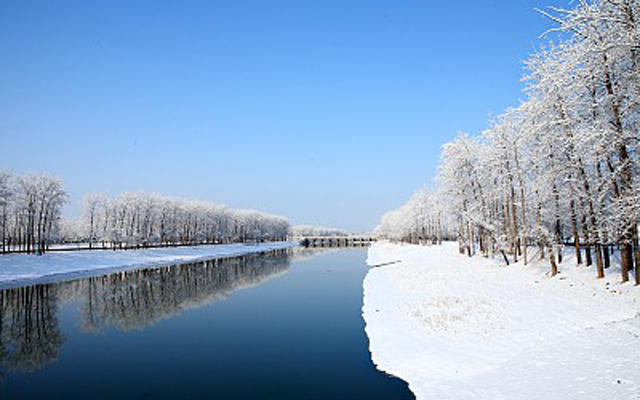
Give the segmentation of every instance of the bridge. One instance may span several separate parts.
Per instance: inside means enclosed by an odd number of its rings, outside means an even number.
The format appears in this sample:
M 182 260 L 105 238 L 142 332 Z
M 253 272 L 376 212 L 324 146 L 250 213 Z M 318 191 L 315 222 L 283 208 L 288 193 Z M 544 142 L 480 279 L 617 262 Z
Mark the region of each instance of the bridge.
M 324 237 L 304 237 L 298 238 L 301 245 L 307 247 L 352 247 L 367 246 L 376 241 L 374 238 L 366 236 L 328 236 Z

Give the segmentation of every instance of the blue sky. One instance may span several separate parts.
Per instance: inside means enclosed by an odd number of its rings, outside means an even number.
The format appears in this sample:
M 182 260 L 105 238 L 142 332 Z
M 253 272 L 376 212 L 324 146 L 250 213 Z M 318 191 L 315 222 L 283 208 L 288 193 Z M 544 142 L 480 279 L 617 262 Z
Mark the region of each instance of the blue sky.
M 90 192 L 152 191 L 167 195 L 208 200 L 241 208 L 253 208 L 290 217 L 293 223 L 341 227 L 352 230 L 371 230 L 385 211 L 403 204 L 415 189 L 433 179 L 441 145 L 461 131 L 476 133 L 485 129 L 488 114 L 501 112 L 521 99 L 522 61 L 541 44 L 539 37 L 551 24 L 533 9 L 552 5 L 568 7 L 568 0 L 364 1 L 335 0 L 309 1 L 0 1 L 0 165 L 18 174 L 43 171 L 64 179 L 70 198 L 67 215 L 77 215 L 83 194 Z

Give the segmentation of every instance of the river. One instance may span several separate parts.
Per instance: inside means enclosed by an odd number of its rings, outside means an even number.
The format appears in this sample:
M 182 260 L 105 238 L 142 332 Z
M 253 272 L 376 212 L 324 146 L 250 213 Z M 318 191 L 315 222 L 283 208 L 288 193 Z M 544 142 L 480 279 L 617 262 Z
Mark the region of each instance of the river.
M 365 265 L 366 248 L 319 250 L 297 248 L 176 266 L 124 272 L 51 284 L 0 290 L 0 398 L 5 399 L 312 399 L 414 399 L 405 382 L 377 371 L 371 360 L 362 317 L 362 282 L 369 268 Z

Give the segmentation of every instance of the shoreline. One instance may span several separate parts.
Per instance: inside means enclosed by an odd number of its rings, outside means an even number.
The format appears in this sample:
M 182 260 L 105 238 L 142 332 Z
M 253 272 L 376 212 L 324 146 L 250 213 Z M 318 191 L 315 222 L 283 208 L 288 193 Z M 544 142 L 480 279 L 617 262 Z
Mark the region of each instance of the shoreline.
M 115 272 L 143 269 L 156 268 L 168 265 L 179 265 L 213 259 L 233 257 L 284 249 L 299 246 L 294 242 L 269 242 L 250 244 L 225 244 L 148 248 L 135 250 L 117 251 L 112 250 L 70 251 L 46 253 L 42 255 L 24 254 L 9 254 L 0 256 L 0 289 L 6 289 L 103 275 Z

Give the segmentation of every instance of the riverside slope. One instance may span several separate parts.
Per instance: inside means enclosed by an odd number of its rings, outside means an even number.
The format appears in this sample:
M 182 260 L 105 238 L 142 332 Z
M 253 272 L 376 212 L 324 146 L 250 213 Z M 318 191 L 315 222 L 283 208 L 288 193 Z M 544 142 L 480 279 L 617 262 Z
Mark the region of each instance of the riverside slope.
M 36 283 L 42 283 L 109 273 L 119 271 L 188 263 L 217 258 L 240 256 L 246 254 L 276 250 L 296 246 L 298 243 L 284 242 L 273 242 L 269 243 L 211 245 L 154 248 L 135 250 L 101 250 L 85 251 L 51 252 L 40 256 L 36 255 L 14 254 L 0 256 L 0 288 Z
M 505 267 L 496 261 L 479 257 L 469 258 L 458 254 L 456 245 L 452 243 L 430 247 L 377 243 L 369 249 L 368 264 L 372 266 L 400 261 L 386 266 L 372 268 L 365 279 L 363 312 L 373 361 L 379 369 L 406 381 L 418 399 L 526 400 L 570 399 L 640 399 L 640 287 L 619 283 L 619 273 L 610 270 L 607 279 L 597 280 L 593 268 L 577 267 L 571 257 L 560 265 L 561 273 L 553 279 L 546 274 L 548 262 L 525 266 L 520 263 Z

